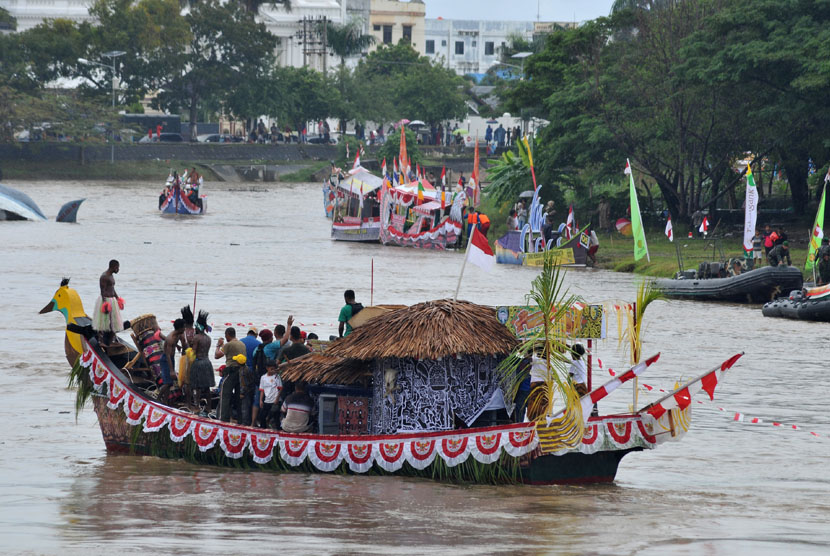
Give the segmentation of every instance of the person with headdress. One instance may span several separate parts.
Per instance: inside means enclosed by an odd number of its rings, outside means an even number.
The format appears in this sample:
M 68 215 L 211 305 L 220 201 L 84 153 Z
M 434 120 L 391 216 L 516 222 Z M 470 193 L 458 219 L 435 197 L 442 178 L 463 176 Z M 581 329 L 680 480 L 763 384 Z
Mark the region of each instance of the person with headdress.
M 199 407 L 200 400 L 204 398 L 206 401 L 205 416 L 211 412 L 212 401 L 210 389 L 215 386 L 214 370 L 209 358 L 211 339 L 207 334 L 211 329 L 207 322 L 208 312 L 200 311 L 195 324 L 195 333 L 192 344 L 195 359 L 190 367 L 190 386 L 195 396 L 195 406 Z
M 178 371 L 178 384 L 182 391 L 185 400 L 189 403 L 191 399 L 190 390 L 190 368 L 195 356 L 192 347 L 189 347 L 180 359 Z M 184 334 L 185 340 L 188 346 L 192 346 L 196 332 L 194 326 L 194 317 L 190 305 L 187 305 L 180 310 L 184 324 Z

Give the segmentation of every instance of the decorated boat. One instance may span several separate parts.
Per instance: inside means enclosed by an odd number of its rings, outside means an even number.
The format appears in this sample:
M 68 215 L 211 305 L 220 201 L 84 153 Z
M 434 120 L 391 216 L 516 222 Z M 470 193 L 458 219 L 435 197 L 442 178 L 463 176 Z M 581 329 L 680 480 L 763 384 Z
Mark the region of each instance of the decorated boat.
M 465 196 L 459 193 L 450 198 L 449 193 L 437 190 L 425 180 L 421 180 L 409 184 L 383 188 L 380 201 L 381 223 L 380 239 L 382 243 L 407 247 L 442 250 L 456 246 L 462 234 L 462 210 Z
M 374 175 L 362 168 L 358 167 L 343 180 L 330 180 L 328 190 L 324 190 L 324 200 L 328 198 L 331 208 L 332 225 L 331 232 L 331 239 L 345 241 L 376 242 L 380 239 L 380 211 L 377 197 L 383 185 L 383 179 Z M 327 204 L 327 216 L 329 213 L 329 204 Z
M 201 185 L 183 187 L 179 179 L 168 182 L 159 198 L 159 211 L 164 215 L 202 215 L 206 213 L 207 207 L 207 198 L 205 194 L 201 193 Z
M 528 221 L 521 230 L 509 230 L 495 242 L 496 263 L 531 266 L 543 266 L 546 259 L 553 257 L 558 264 L 564 266 L 586 266 L 589 260 L 588 253 L 591 240 L 589 227 L 571 232 L 564 224 L 557 230 L 552 232 L 552 237 L 546 240 L 543 231 L 545 223 L 545 217 L 539 195 L 542 187 L 538 186 L 534 192 L 528 212 Z
M 830 322 L 830 284 L 821 286 L 792 291 L 788 297 L 780 297 L 765 304 L 762 309 L 763 316 L 815 321 Z
M 743 272 L 737 275 L 725 276 L 726 265 L 715 263 L 702 263 L 698 272 L 686 273 L 679 273 L 678 277 L 673 279 L 657 279 L 655 284 L 667 297 L 711 301 L 727 301 L 749 303 L 763 303 L 771 300 L 781 293 L 802 289 L 803 277 L 800 269 L 790 266 L 764 267 Z
M 531 307 L 503 311 L 463 301 L 438 300 L 383 312 L 325 350 L 293 360 L 282 369 L 283 381 L 307 381 L 317 412 L 312 432 L 296 433 L 250 427 L 199 416 L 179 407 L 160 403 L 152 380 L 158 350 L 155 318 L 148 314 L 131 322 L 140 353 L 112 353 L 98 342 L 76 291 L 64 282 L 42 312 L 60 311 L 67 320 L 65 347 L 67 359 L 73 364 L 72 383 L 78 387 L 78 408 L 91 398 L 107 451 L 182 459 L 200 464 L 280 471 L 372 473 L 408 475 L 452 482 L 537 484 L 613 482 L 621 459 L 631 452 L 652 449 L 663 442 L 680 438 L 690 425 L 692 397 L 702 389 L 711 395 L 739 354 L 634 413 L 590 416 L 591 408 L 621 385 L 636 379 L 658 360 L 659 354 L 644 359 L 580 398 L 567 380 L 552 379 L 530 391 L 535 401 L 526 405 L 528 413 L 541 411 L 539 417 L 525 422 L 511 386 L 523 377 L 509 363 L 529 355 L 523 349 L 557 333 L 600 338 L 604 320 L 601 307 L 564 305 L 552 312 Z M 544 350 L 550 370 L 558 352 Z M 515 333 L 518 324 L 530 341 L 519 341 Z M 454 334 L 435 334 L 435 330 L 454 330 Z

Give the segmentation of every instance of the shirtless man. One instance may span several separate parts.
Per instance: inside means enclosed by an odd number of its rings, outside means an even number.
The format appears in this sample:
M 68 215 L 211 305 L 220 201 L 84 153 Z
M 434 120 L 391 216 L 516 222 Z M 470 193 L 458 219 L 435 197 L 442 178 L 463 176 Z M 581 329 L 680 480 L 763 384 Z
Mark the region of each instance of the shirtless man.
M 205 415 L 209 414 L 212 408 L 211 394 L 210 390 L 215 384 L 214 370 L 209 358 L 211 339 L 205 332 L 210 329 L 207 323 L 208 312 L 200 311 L 195 324 L 196 333 L 191 346 L 194 351 L 196 359 L 191 365 L 190 374 L 190 384 L 195 397 L 195 404 L 198 408 L 200 400 L 205 398 L 206 402 Z
M 177 347 L 183 354 L 187 347 L 187 342 L 185 336 L 185 324 L 182 318 L 174 320 L 174 331 L 165 337 L 163 346 L 164 354 L 161 361 L 161 368 L 162 386 L 159 392 L 159 398 L 162 403 L 167 405 L 171 387 L 174 382 L 175 372 L 175 358 Z
M 93 328 L 101 334 L 103 344 L 108 345 L 112 343 L 115 333 L 124 330 L 120 311 L 124 309 L 124 300 L 118 296 L 115 290 L 115 280 L 114 275 L 119 272 L 120 266 L 118 260 L 109 260 L 108 269 L 99 277 L 100 295 L 96 302 L 93 319 Z

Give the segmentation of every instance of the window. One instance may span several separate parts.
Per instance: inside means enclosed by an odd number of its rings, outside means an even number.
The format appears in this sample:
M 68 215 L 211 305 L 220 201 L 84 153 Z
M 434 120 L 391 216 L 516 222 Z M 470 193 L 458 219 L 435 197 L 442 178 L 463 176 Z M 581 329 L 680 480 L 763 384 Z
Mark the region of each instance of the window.
M 441 46 L 444 47 L 448 46 L 447 45 L 447 41 L 446 40 L 442 40 L 441 42 Z
M 381 31 L 381 25 L 377 24 L 375 25 L 373 25 L 373 30 L 376 31 Z
M 456 41 L 455 44 L 455 54 L 458 55 L 463 55 L 464 53 L 464 42 L 462 41 Z
M 435 41 L 433 40 L 426 40 L 425 43 L 425 53 L 428 54 L 434 54 L 435 52 Z
M 412 26 L 407 25 L 403 25 L 402 31 L 402 35 L 406 42 L 411 43 L 412 41 Z
M 494 42 L 490 41 L 486 41 L 488 42 L 485 42 L 485 55 L 489 56 L 493 56 L 494 54 Z
M 473 48 L 477 47 L 477 41 L 475 40 L 472 41 L 472 46 Z
M 392 25 L 383 25 L 383 41 L 381 41 L 385 44 L 391 44 L 392 42 Z

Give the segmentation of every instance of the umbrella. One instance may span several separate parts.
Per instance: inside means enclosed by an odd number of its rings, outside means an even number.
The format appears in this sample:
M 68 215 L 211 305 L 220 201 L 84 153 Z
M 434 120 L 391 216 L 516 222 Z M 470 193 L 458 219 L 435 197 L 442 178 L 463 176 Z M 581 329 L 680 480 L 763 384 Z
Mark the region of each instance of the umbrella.
M 451 132 L 455 135 L 467 135 L 469 132 L 467 130 L 463 129 L 458 129 Z
M 410 122 L 409 123 L 410 127 L 417 126 L 424 126 L 426 125 L 425 122 L 424 122 L 420 120 L 415 120 Z
M 488 124 L 498 124 L 499 122 L 497 120 L 493 119 L 490 119 L 485 122 Z
M 529 198 L 533 197 L 534 193 L 534 191 L 528 190 L 527 191 L 523 191 L 523 192 L 519 194 L 519 198 Z
M 627 237 L 632 236 L 632 228 L 630 220 L 621 218 L 616 221 L 616 228 L 618 232 Z

